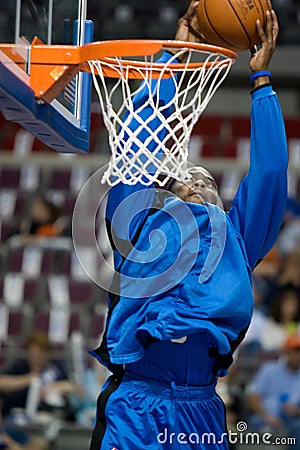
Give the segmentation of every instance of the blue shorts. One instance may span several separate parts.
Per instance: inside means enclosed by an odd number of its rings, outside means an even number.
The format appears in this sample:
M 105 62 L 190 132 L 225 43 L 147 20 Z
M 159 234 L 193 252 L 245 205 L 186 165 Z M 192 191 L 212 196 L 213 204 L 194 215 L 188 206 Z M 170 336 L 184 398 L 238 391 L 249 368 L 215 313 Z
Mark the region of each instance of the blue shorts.
M 215 384 L 201 387 L 190 387 L 173 383 L 164 383 L 126 372 L 118 377 L 112 376 L 98 398 L 97 421 L 92 440 L 90 450 L 180 450 L 201 449 L 228 450 L 228 445 L 226 433 L 225 408 L 222 401 L 215 391 Z

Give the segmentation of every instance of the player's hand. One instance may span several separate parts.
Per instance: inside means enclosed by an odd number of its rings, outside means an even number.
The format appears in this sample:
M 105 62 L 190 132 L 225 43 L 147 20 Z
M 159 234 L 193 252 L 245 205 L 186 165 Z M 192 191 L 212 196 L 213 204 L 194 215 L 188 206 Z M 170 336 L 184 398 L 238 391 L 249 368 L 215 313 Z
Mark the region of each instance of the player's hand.
M 179 40 L 189 42 L 202 42 L 203 40 L 199 30 L 198 24 L 197 9 L 199 1 L 192 0 L 187 11 L 184 16 L 179 19 L 178 24 L 178 28 L 175 36 L 175 40 Z
M 249 65 L 251 72 L 263 71 L 268 70 L 269 64 L 275 50 L 278 36 L 279 28 L 278 21 L 274 10 L 266 12 L 266 31 L 264 31 L 262 26 L 259 20 L 257 22 L 257 29 L 260 37 L 261 43 L 261 47 L 257 52 L 254 46 L 251 50 L 251 56 Z

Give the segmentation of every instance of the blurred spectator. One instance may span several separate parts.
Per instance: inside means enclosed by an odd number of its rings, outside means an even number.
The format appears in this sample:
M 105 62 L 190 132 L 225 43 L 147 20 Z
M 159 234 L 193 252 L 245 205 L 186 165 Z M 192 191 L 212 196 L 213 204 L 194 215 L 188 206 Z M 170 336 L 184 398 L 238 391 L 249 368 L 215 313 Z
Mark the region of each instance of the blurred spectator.
M 37 437 L 33 437 L 28 439 L 27 443 L 24 445 L 17 442 L 7 433 L 5 431 L 2 436 L 2 441 L 5 445 L 4 449 L 7 450 L 47 450 L 49 449 L 49 445 L 44 439 Z
M 238 399 L 240 392 L 234 384 L 234 373 L 235 369 L 234 364 L 228 369 L 228 374 L 224 377 L 219 377 L 217 382 L 216 389 L 217 394 L 221 397 L 226 407 L 226 414 L 227 428 L 235 432 L 235 426 L 237 421 L 239 409 Z
M 278 247 L 276 242 L 274 246 L 271 250 L 257 266 L 254 270 L 254 275 L 263 279 L 267 281 L 272 278 L 277 276 L 280 269 L 281 260 L 281 256 L 278 250 Z
M 70 236 L 70 225 L 69 220 L 61 215 L 61 210 L 58 206 L 43 198 L 37 197 L 33 200 L 30 211 L 29 217 L 23 220 L 18 231 L 13 234 L 18 234 L 22 236 L 25 242 L 30 242 L 38 237 L 45 237 Z
M 13 415 L 15 408 L 25 408 L 30 385 L 32 381 L 38 379 L 41 385 L 41 397 L 39 407 L 47 411 L 54 412 L 57 408 L 62 412 L 67 413 L 67 404 L 64 396 L 73 389 L 76 389 L 76 385 L 67 380 L 66 373 L 58 364 L 51 360 L 51 346 L 46 333 L 35 331 L 29 338 L 27 344 L 27 356 L 26 360 L 17 362 L 4 374 L 0 375 L 0 394 L 2 394 L 3 402 L 2 407 L 3 417 Z
M 2 416 L 0 411 L 0 449 L 3 450 L 48 450 L 49 446 L 48 442 L 42 437 L 36 436 L 28 436 L 20 430 L 16 431 L 18 432 L 7 429 L 2 423 Z
M 280 286 L 288 284 L 294 285 L 293 286 L 300 289 L 300 248 L 299 251 L 294 251 L 288 254 L 283 258 L 280 266 L 279 271 L 275 280 L 275 286 Z
M 252 350 L 261 349 L 263 346 L 263 338 L 264 332 L 268 319 L 264 310 L 264 299 L 267 287 L 265 281 L 254 275 L 253 280 L 254 309 L 249 328 L 247 332 L 244 340 L 241 345 L 246 346 L 250 349 L 250 345 Z
M 300 218 L 293 218 L 286 223 L 283 227 L 276 243 L 272 250 L 262 262 L 255 268 L 254 275 L 267 281 L 269 288 L 264 300 L 268 309 L 270 307 L 269 303 L 276 292 L 281 287 L 289 284 L 300 290 Z
M 76 422 L 82 427 L 92 429 L 94 425 L 95 416 L 96 412 L 97 400 L 100 391 L 107 379 L 110 373 L 106 367 L 100 364 L 97 360 L 93 360 L 90 368 L 85 371 L 84 376 L 84 387 L 85 391 L 83 396 L 78 396 L 74 391 L 70 397 L 70 401 L 75 412 Z
M 293 285 L 289 284 L 278 288 L 276 292 L 275 290 L 270 305 L 270 315 L 266 319 L 261 330 L 260 341 L 263 349 L 269 351 L 280 350 L 287 337 L 299 331 L 300 306 L 299 291 Z
M 254 432 L 270 432 L 279 435 L 283 433 L 296 438 L 296 442 L 300 443 L 300 339 L 298 335 L 293 335 L 286 340 L 283 349 L 283 356 L 276 361 L 266 362 L 261 366 L 249 388 L 249 401 L 250 407 L 253 413 L 249 419 L 249 424 Z
M 297 217 L 298 216 L 300 216 L 300 203 L 299 201 L 300 199 L 289 197 L 287 200 L 286 212 L 286 216 L 285 221 L 288 221 Z
M 296 251 L 296 252 L 300 253 L 300 218 L 296 217 L 288 221 L 285 225 L 280 233 L 278 240 L 278 247 L 282 255 L 285 256 Z

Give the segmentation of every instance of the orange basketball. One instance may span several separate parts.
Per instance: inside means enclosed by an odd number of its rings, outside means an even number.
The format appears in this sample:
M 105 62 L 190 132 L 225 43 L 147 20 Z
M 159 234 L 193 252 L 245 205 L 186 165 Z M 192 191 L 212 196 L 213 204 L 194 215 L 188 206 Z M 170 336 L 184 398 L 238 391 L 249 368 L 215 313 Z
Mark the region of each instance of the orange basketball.
M 200 31 L 203 36 L 210 44 L 227 48 L 236 51 L 240 51 L 248 49 L 260 41 L 256 26 L 256 21 L 258 18 L 265 29 L 266 21 L 266 10 L 271 11 L 272 7 L 270 0 L 200 0 L 197 10 Z

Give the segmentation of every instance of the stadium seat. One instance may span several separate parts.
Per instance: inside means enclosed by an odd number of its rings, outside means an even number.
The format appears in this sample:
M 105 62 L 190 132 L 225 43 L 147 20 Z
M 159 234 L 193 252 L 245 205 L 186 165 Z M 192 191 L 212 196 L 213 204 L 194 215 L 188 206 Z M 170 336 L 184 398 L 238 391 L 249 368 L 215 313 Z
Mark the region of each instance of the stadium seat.
M 30 193 L 38 190 L 40 193 L 42 188 L 41 172 L 40 168 L 35 165 L 31 164 L 23 164 L 21 168 L 20 177 L 19 188 L 22 192 L 26 191 L 24 192 Z
M 9 312 L 9 316 L 8 335 L 9 337 L 13 336 L 14 337 L 19 336 L 19 337 L 26 334 L 30 328 L 30 325 L 25 314 L 23 309 L 19 311 L 11 310 Z
M 42 301 L 43 297 L 41 287 L 41 282 L 40 278 L 36 279 L 26 279 L 24 283 L 24 291 L 23 296 L 24 302 L 34 304 L 38 304 L 39 301 Z
M 215 143 L 209 138 L 207 137 L 203 139 L 203 140 L 199 154 L 200 157 L 206 158 L 210 158 L 215 157 L 217 156 L 216 152 L 217 152 Z
M 0 341 L 10 341 L 11 343 L 16 345 L 24 341 L 32 328 L 32 319 L 33 315 L 32 310 L 28 305 L 25 308 L 23 305 L 22 309 L 14 308 L 9 308 L 6 304 L 2 303 L 0 306 L 1 326 L 1 330 Z
M 7 259 L 6 270 L 9 272 L 22 272 L 25 277 L 32 278 L 38 277 L 42 274 L 46 274 L 54 272 L 55 264 L 55 254 L 56 254 L 54 249 L 44 249 L 36 245 L 27 245 L 27 246 L 15 248 L 11 248 L 8 255 Z
M 95 307 L 94 311 L 90 314 L 89 318 L 88 335 L 88 340 L 90 347 L 94 347 L 94 346 L 98 345 L 100 337 L 102 334 L 104 330 L 105 322 L 105 308 L 101 308 L 103 309 L 103 311 L 99 311 L 99 307 Z
M 69 191 L 70 187 L 71 174 L 71 170 L 69 169 L 62 170 L 54 169 L 50 174 L 47 188 L 48 190 L 57 191 Z
M 42 260 L 40 268 L 40 273 L 43 274 L 49 274 L 55 272 L 55 269 L 58 263 L 58 255 L 56 249 L 43 249 L 42 252 Z
M 0 171 L 0 189 L 5 188 L 16 189 L 19 187 L 20 177 L 20 172 L 21 172 L 20 168 L 16 168 L 2 167 Z
M 237 154 L 237 140 L 235 139 L 233 139 L 229 141 L 222 144 L 222 153 L 223 154 L 219 155 L 225 158 L 236 158 Z
M 20 190 L 19 194 L 26 192 L 33 192 L 41 188 L 40 175 L 40 170 L 37 166 L 29 164 L 24 164 L 17 168 L 7 167 L 3 167 L 0 171 L 0 189 L 6 188 L 7 189 L 18 189 Z
M 0 221 L 0 244 L 2 244 L 6 242 L 8 238 L 12 236 L 12 235 L 16 230 L 17 227 L 15 223 L 3 221 Z
M 215 138 L 219 136 L 220 136 L 223 119 L 221 116 L 215 116 L 203 115 L 196 124 L 193 130 L 193 134 Z
M 13 221 L 19 224 L 22 218 L 24 218 L 26 213 L 29 202 L 29 196 L 25 193 L 17 189 L 5 188 L 0 189 L 0 214 L 2 218 L 7 221 Z
M 45 308 L 44 310 L 36 311 L 33 323 L 35 329 L 45 331 L 48 333 L 50 341 L 57 344 L 67 344 L 71 334 L 76 331 L 79 331 L 86 335 L 86 325 L 87 321 L 85 316 L 82 312 L 74 312 L 69 309 Z
M 229 124 L 231 132 L 231 136 L 234 138 L 241 137 L 250 137 L 250 119 L 248 116 L 242 117 L 244 116 L 234 116 L 229 119 Z
M 248 166 L 250 154 L 250 138 L 248 137 L 241 137 L 237 139 L 236 145 L 237 157 L 239 161 L 240 162 L 245 163 L 246 166 Z
M 92 282 L 77 281 L 70 279 L 69 282 L 69 288 L 70 300 L 73 305 L 85 306 L 83 308 L 88 308 L 93 302 L 95 297 L 94 292 L 94 286 Z
M 5 126 L 2 131 L 1 146 L 1 148 L 5 151 L 12 151 L 14 148 L 15 139 L 17 132 L 17 131 L 21 129 L 20 125 L 13 122 L 5 122 Z
M 76 165 L 74 166 L 73 166 L 71 171 L 70 186 L 70 191 L 75 195 L 79 193 L 88 179 L 90 175 L 90 168 L 84 165 Z
M 287 138 L 290 139 L 295 138 L 300 139 L 300 131 L 299 118 L 295 117 L 285 117 L 285 126 Z
M 17 199 L 18 193 L 17 189 L 4 188 L 0 190 L 0 215 L 3 221 L 4 220 L 9 220 L 13 219 L 16 206 Z
M 7 259 L 6 271 L 10 272 L 21 272 L 22 270 L 22 266 L 24 249 L 22 248 L 11 248 L 9 252 Z
M 6 273 L 1 281 L 1 297 L 7 306 L 14 308 L 18 307 L 22 307 L 24 296 L 24 279 L 20 273 Z
M 77 197 L 72 195 L 71 196 L 67 196 L 64 200 L 63 204 L 61 206 L 62 211 L 62 215 L 67 217 L 71 217 L 73 213 Z

